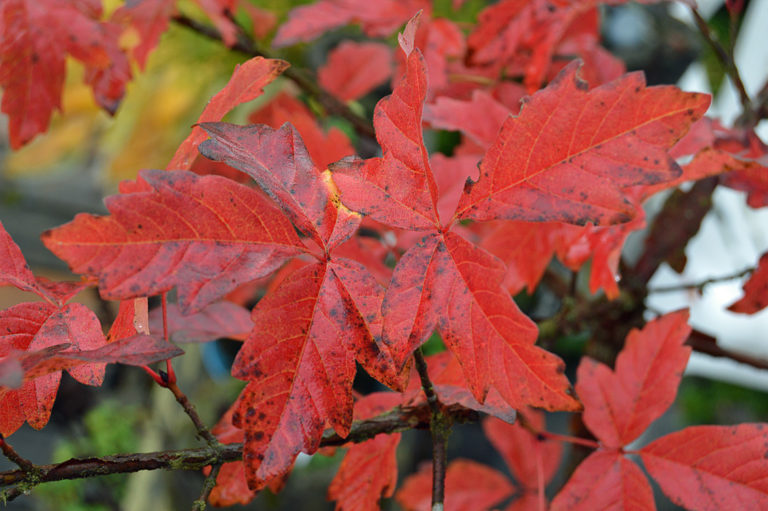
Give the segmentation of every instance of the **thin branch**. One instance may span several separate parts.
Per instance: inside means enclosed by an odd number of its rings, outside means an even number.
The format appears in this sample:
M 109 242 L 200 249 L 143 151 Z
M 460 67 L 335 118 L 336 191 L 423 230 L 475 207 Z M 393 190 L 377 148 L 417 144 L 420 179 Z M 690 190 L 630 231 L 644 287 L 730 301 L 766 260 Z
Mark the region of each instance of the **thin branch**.
M 712 49 L 736 88 L 740 97 L 740 100 L 744 111 L 751 111 L 751 101 L 747 93 L 739 72 L 732 57 L 729 53 L 720 43 L 710 29 L 706 21 L 701 15 L 696 8 L 691 7 L 691 10 L 696 24 L 699 30 L 708 44 Z
M 177 401 L 183 408 L 185 412 L 190 418 L 196 429 L 198 436 L 206 441 L 213 449 L 219 449 L 221 445 L 217 438 L 211 433 L 197 413 L 196 409 L 189 399 L 180 389 L 175 381 L 168 381 L 166 386 L 173 394 Z
M 193 502 L 192 511 L 203 511 L 206 507 L 206 503 L 211 492 L 216 484 L 216 479 L 221 469 L 222 464 L 214 465 L 204 482 L 203 488 L 201 494 L 197 500 Z
M 428 405 L 431 411 L 430 424 L 430 431 L 433 445 L 432 486 L 432 511 L 442 511 L 444 506 L 445 481 L 447 466 L 447 441 L 451 431 L 451 418 L 444 413 L 428 374 L 427 365 L 420 347 L 414 353 L 415 364 L 422 383 L 422 388 L 426 396 Z
M 17 453 L 10 444 L 9 445 L 2 435 L 0 435 L 0 448 L 5 456 L 11 461 L 20 467 L 21 470 L 29 474 L 34 474 L 35 470 L 35 467 L 33 463 Z
M 441 412 L 440 405 L 432 383 L 429 377 L 427 363 L 420 348 L 414 352 L 415 364 L 422 383 L 422 388 L 425 394 L 427 402 L 433 414 L 437 414 Z
M 728 281 L 740 278 L 752 273 L 756 268 L 748 268 L 733 274 L 709 278 L 697 283 L 685 284 L 657 287 L 648 289 L 648 293 L 661 293 L 681 291 L 692 290 L 697 290 L 700 294 L 706 286 L 710 284 Z
M 317 99 L 320 104 L 330 113 L 342 117 L 351 123 L 358 134 L 375 140 L 375 132 L 370 121 L 352 111 L 347 105 L 318 85 L 316 78 L 305 70 L 290 67 L 282 73 L 292 81 L 307 94 Z M 267 58 L 275 58 L 270 52 L 258 46 L 256 42 L 239 27 L 237 42 L 230 48 L 250 56 L 261 56 Z M 210 39 L 222 41 L 221 33 L 212 27 L 180 14 L 171 18 L 174 22 Z
M 203 448 L 127 454 L 79 459 L 75 458 L 56 464 L 34 466 L 38 473 L 35 479 L 36 483 L 85 478 L 120 473 L 130 473 L 145 470 L 201 470 L 207 466 L 241 460 L 243 443 L 223 445 L 217 449 L 209 446 Z M 320 443 L 321 447 L 341 446 L 347 443 L 359 443 L 372 438 L 381 433 L 393 433 L 413 429 L 425 429 L 429 428 L 431 411 L 427 405 L 410 408 L 397 408 L 368 420 L 353 422 L 349 436 L 343 438 L 331 430 L 326 431 Z M 478 412 L 459 405 L 453 405 L 442 410 L 445 415 L 458 422 L 478 421 Z M 0 486 L 10 486 L 24 483 L 28 478 L 27 472 L 19 469 L 0 473 Z
M 694 329 L 685 344 L 692 347 L 694 351 L 715 357 L 726 358 L 764 370 L 768 369 L 768 360 L 754 357 L 722 348 L 717 344 L 717 340 L 713 337 Z

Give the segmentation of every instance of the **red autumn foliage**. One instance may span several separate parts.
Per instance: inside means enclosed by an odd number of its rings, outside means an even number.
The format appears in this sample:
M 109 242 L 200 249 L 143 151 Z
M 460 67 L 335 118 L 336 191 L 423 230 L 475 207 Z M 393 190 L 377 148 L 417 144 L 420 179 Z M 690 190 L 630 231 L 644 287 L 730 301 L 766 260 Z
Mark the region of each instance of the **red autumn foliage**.
M 434 16 L 429 1 L 322 0 L 291 10 L 272 42 L 275 48 L 312 40 L 333 29 L 356 23 L 368 37 L 387 38 L 404 25 L 395 54 L 383 41 L 341 42 L 318 71 L 321 100 L 311 108 L 284 90 L 251 114 L 248 127 L 220 122 L 229 111 L 256 98 L 289 66 L 285 61 L 257 56 L 238 65 L 227 85 L 213 97 L 165 170 L 144 170 L 105 200 L 108 216 L 78 214 L 72 222 L 43 233 L 43 243 L 84 279 L 57 284 L 35 276 L 15 243 L 0 223 L 0 284 L 34 294 L 43 301 L 20 303 L 0 313 L 0 434 L 9 436 L 25 422 L 39 429 L 47 423 L 63 370 L 87 385 L 101 385 L 107 362 L 145 366 L 183 353 L 170 342 L 207 342 L 224 336 L 242 341 L 231 372 L 246 385 L 212 432 L 222 444 L 243 443 L 242 461 L 221 464 L 209 501 L 220 506 L 249 503 L 261 489 L 281 490 L 299 453 L 315 454 L 331 432 L 345 440 L 356 426 L 396 413 L 427 409 L 435 437 L 450 407 L 487 415 L 482 430 L 515 479 L 473 460 L 451 460 L 445 474 L 445 510 L 485 509 L 507 503 L 506 509 L 655 509 L 650 483 L 630 454 L 634 454 L 673 502 L 691 509 L 760 509 L 768 507 L 766 425 L 693 426 L 646 443 L 642 433 L 672 405 L 691 351 L 687 311 L 663 315 L 628 333 L 613 367 L 582 357 L 573 389 L 560 356 L 538 344 L 539 328 L 511 295 L 538 290 L 554 257 L 573 272 L 591 262 L 588 289 L 611 300 L 623 296 L 618 280 L 626 238 L 646 225 L 645 200 L 680 183 L 717 177 L 723 185 L 746 192 L 751 208 L 768 205 L 768 149 L 749 125 L 730 128 L 703 117 L 711 98 L 667 85 L 647 87 L 642 72 L 631 73 L 600 44 L 598 1 L 503 0 L 483 9 L 472 27 Z M 110 113 L 118 107 L 134 61 L 141 69 L 171 20 L 179 17 L 174 0 L 127 2 L 105 20 L 98 0 L 7 0 L 0 5 L 0 81 L 12 148 L 20 147 L 46 129 L 53 111 L 59 108 L 67 54 L 83 62 L 97 102 Z M 397 491 L 399 428 L 351 442 L 327 494 L 339 509 L 375 509 Z M 355 157 L 357 140 L 334 127 L 326 130 L 313 113 L 359 99 L 392 76 L 392 92 L 373 109 L 373 125 L 380 156 Z M 196 0 L 225 45 L 232 46 L 246 35 L 237 23 L 239 9 L 253 18 L 259 38 L 271 31 L 275 16 L 234 0 Z M 394 498 L 406 509 L 430 509 L 437 462 L 405 477 Z M 768 305 L 768 257 L 764 255 L 731 311 L 752 314 Z M 594 448 L 548 505 L 545 492 L 560 466 L 563 439 Z M 543 410 L 576 412 L 595 440 L 556 435 L 546 430 Z M 70 298 L 94 285 L 103 299 L 121 301 L 116 319 L 104 328 L 94 312 Z M 431 151 L 427 129 L 457 131 L 462 138 L 451 156 Z M 358 366 L 391 391 L 359 396 L 352 390 Z M 420 360 L 420 347 L 437 333 L 446 350 Z M 118 43 L 127 31 L 138 35 L 139 44 L 128 50 Z M 170 388 L 176 383 L 169 366 L 155 381 Z M 147 311 L 148 296 L 163 294 L 163 308 Z M 165 305 L 172 290 L 178 302 Z M 255 307 L 243 306 L 259 294 Z M 683 166 L 675 158 L 693 157 Z

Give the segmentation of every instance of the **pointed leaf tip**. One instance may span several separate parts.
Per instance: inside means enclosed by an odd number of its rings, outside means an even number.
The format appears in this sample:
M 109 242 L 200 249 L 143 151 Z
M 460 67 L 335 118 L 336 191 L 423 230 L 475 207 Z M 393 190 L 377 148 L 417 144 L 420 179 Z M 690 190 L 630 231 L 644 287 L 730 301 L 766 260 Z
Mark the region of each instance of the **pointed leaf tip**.
M 415 48 L 415 37 L 420 21 L 422 10 L 419 10 L 407 23 L 402 33 L 397 34 L 399 43 L 407 58 Z

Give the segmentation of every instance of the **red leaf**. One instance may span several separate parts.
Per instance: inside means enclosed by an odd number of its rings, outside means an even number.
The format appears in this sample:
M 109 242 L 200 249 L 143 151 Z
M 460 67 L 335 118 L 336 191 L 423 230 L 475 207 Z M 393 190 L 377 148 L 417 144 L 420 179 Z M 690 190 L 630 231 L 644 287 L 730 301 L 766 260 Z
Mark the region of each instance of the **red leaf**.
M 428 153 L 424 145 L 421 126 L 422 110 L 427 90 L 425 63 L 420 51 L 413 48 L 413 33 L 418 19 L 414 18 L 405 29 L 410 38 L 401 36 L 401 47 L 407 56 L 407 75 L 394 90 L 392 94 L 379 101 L 374 112 L 374 124 L 376 135 L 383 152 L 383 157 L 365 160 L 343 161 L 333 166 L 333 180 L 339 186 L 343 203 L 352 209 L 383 223 L 397 227 L 420 230 L 440 228 L 436 206 L 438 197 L 436 184 L 429 165 Z
M 288 63 L 280 60 L 255 57 L 236 67 L 227 85 L 210 100 L 198 119 L 198 123 L 219 121 L 233 108 L 238 105 L 252 100 L 261 95 L 263 87 L 269 84 L 288 67 Z M 179 147 L 166 169 L 176 169 L 186 170 L 190 168 L 197 155 L 197 147 L 206 137 L 206 133 L 197 125 Z
M 91 284 L 87 282 L 53 282 L 44 277 L 35 277 L 28 266 L 22 253 L 0 222 L 0 286 L 11 285 L 23 291 L 32 292 L 53 304 L 62 305 L 72 297 Z
M 392 51 L 387 45 L 371 42 L 358 43 L 351 41 L 344 41 L 328 54 L 328 58 L 324 66 L 318 69 L 318 78 L 320 85 L 343 101 L 357 100 L 388 79 L 392 71 Z
M 767 437 L 765 424 L 742 424 L 735 426 L 694 426 L 665 436 L 640 449 L 640 455 L 647 470 L 670 499 L 677 504 L 693 510 L 711 511 L 728 509 L 757 510 L 768 508 L 768 461 L 765 456 Z
M 426 105 L 424 109 L 424 120 L 430 123 L 433 127 L 441 129 L 460 131 L 485 148 L 490 147 L 496 138 L 499 130 L 509 116 L 514 113 L 484 90 L 474 90 L 469 101 L 459 100 L 444 96 L 438 97 L 433 104 Z
M 101 295 L 107 299 L 126 299 L 162 293 L 178 285 L 180 306 L 186 311 L 196 310 L 224 295 L 239 284 L 267 274 L 281 265 L 288 257 L 301 252 L 303 248 L 293 228 L 283 215 L 254 190 L 217 176 L 200 176 L 184 171 L 169 172 L 155 170 L 141 172 L 139 179 L 130 185 L 138 191 L 108 197 L 105 202 L 112 216 L 99 217 L 85 214 L 78 214 L 74 221 L 43 234 L 43 241 L 50 250 L 69 263 L 74 272 L 94 275 L 99 279 Z
M 110 60 L 121 53 L 117 45 L 118 27 L 98 22 L 101 15 L 100 3 L 94 10 L 91 5 L 53 0 L 4 0 L 0 6 L 0 85 L 4 88 L 2 111 L 9 115 L 10 146 L 16 150 L 46 130 L 54 109 L 59 109 L 65 74 L 65 60 L 68 53 L 83 62 L 93 76 L 88 81 L 96 87 L 97 96 L 105 91 L 97 76 L 100 72 L 110 73 L 108 68 L 118 65 Z M 110 102 L 120 98 L 111 93 L 107 96 Z M 130 72 L 124 67 L 123 72 Z
M 655 509 L 652 489 L 640 468 L 617 451 L 607 451 L 597 450 L 580 464 L 567 483 L 554 499 L 550 507 L 550 511 L 586 511 L 619 510 L 650 511 Z
M 107 344 L 99 322 L 94 313 L 81 304 L 68 304 L 60 308 L 50 304 L 40 303 L 23 303 L 0 312 L 0 356 L 7 360 L 15 359 L 19 364 L 4 365 L 4 372 L 10 370 L 16 373 L 21 369 L 22 387 L 16 390 L 4 390 L 1 398 L 0 433 L 7 435 L 16 430 L 25 420 L 35 428 L 41 428 L 47 423 L 63 369 L 67 369 L 74 378 L 83 383 L 91 385 L 100 385 L 103 379 L 105 363 L 116 361 L 143 364 L 157 360 L 154 356 L 159 352 L 166 358 L 179 354 L 180 350 L 165 343 L 157 350 L 157 341 L 140 339 L 136 341 Z M 61 345 L 67 346 L 64 351 L 60 350 Z M 8 379 L 6 373 L 1 379 Z
M 536 326 L 517 307 L 513 300 L 498 284 L 504 274 L 504 266 L 494 257 L 449 231 L 442 239 L 436 236 L 427 237 L 405 254 L 396 268 L 382 305 L 384 318 L 384 342 L 391 348 L 396 365 L 403 363 L 415 348 L 426 340 L 437 324 L 446 344 L 461 364 L 470 389 L 477 400 L 482 402 L 490 385 L 494 385 L 505 400 L 514 407 L 528 404 L 549 409 L 578 409 L 578 405 L 567 393 L 569 385 L 563 374 L 564 365 L 559 358 L 533 345 L 537 336 Z
M 269 480 L 287 473 L 299 451 L 315 453 L 326 424 L 332 426 L 343 437 L 348 433 L 352 417 L 352 399 L 351 388 L 355 370 L 355 348 L 366 343 L 374 345 L 365 321 L 366 303 L 355 303 L 356 296 L 349 294 L 349 281 L 344 279 L 344 264 L 338 261 L 304 266 L 285 279 L 275 291 L 261 300 L 253 311 L 254 329 L 236 358 L 233 368 L 233 376 L 250 381 L 240 397 L 240 402 L 233 424 L 245 430 L 245 461 L 250 489 L 259 489 Z
M 145 335 L 135 335 L 102 346 L 98 348 L 79 351 L 71 351 L 72 344 L 57 344 L 40 350 L 14 353 L 13 357 L 18 360 L 23 371 L 25 380 L 32 380 L 58 371 L 67 370 L 71 373 L 81 370 L 93 371 L 93 365 L 103 366 L 109 363 L 117 363 L 138 366 L 169 359 L 182 354 L 182 350 L 167 342 Z
M 184 315 L 177 304 L 167 304 L 167 327 L 170 339 L 174 342 L 207 342 L 222 338 L 245 340 L 253 325 L 248 309 L 227 301 L 223 301 L 210 304 L 194 314 Z M 162 311 L 159 307 L 153 309 L 149 316 L 150 331 L 156 336 L 161 336 L 163 331 L 162 316 Z
M 331 127 L 326 134 L 320 127 L 316 119 L 306 106 L 298 100 L 285 93 L 281 93 L 259 110 L 248 116 L 251 123 L 266 124 L 274 128 L 278 128 L 286 122 L 290 122 L 297 130 L 312 160 L 319 169 L 325 169 L 332 163 L 344 157 L 353 155 L 355 151 L 346 135 L 336 127 Z
M 434 172 L 439 194 L 437 208 L 441 222 L 447 224 L 452 216 L 463 190 L 464 182 L 469 178 L 476 178 L 479 157 L 475 155 L 458 155 L 449 158 L 441 154 L 434 154 L 430 159 L 430 163 Z
M 562 444 L 556 441 L 539 439 L 518 423 L 510 424 L 490 417 L 483 421 L 483 429 L 486 436 L 502 456 L 516 480 L 525 488 L 534 492 L 540 487 L 545 487 L 555 474 L 560 463 L 562 452 Z M 532 410 L 525 410 L 525 420 L 532 423 L 540 429 L 544 430 L 544 415 Z
M 489 509 L 494 505 L 507 498 L 514 492 L 514 488 L 507 478 L 497 471 L 491 468 L 471 460 L 457 459 L 450 463 L 447 469 L 445 484 L 445 511 L 483 511 Z M 407 511 L 428 511 L 432 509 L 431 502 L 432 474 L 431 464 L 424 464 L 417 473 L 410 476 L 405 480 L 396 495 L 397 502 Z
M 201 153 L 208 158 L 221 161 L 250 175 L 259 185 L 286 213 L 301 231 L 314 239 L 325 250 L 329 250 L 354 234 L 360 222 L 360 215 L 349 210 L 339 202 L 335 188 L 328 173 L 321 172 L 312 161 L 298 133 L 289 123 L 277 130 L 263 125 L 240 126 L 224 123 L 205 123 L 202 127 L 212 138 L 200 146 Z
M 237 35 L 238 29 L 236 25 L 232 20 L 231 17 L 235 10 L 235 0 L 194 0 L 209 17 L 221 35 L 222 40 L 227 46 L 232 47 L 237 41 Z
M 9 285 L 13 286 L 23 291 L 27 291 L 40 294 L 37 283 L 34 275 L 27 264 L 22 252 L 7 232 L 0 221 L 0 286 Z
M 167 29 L 170 17 L 173 13 L 175 6 L 175 0 L 143 0 L 136 2 L 128 2 L 116 10 L 110 19 L 114 22 L 123 25 L 129 25 L 139 36 L 140 42 L 131 49 L 132 56 L 138 64 L 140 69 L 144 69 L 148 55 L 156 46 L 161 36 Z
M 585 228 L 556 222 L 543 222 L 539 223 L 510 221 L 497 222 L 490 231 L 484 235 L 480 246 L 498 257 L 507 264 L 507 270 L 503 282 L 504 286 L 512 295 L 526 287 L 531 294 L 537 286 L 555 253 L 564 254 L 570 246 L 582 236 Z
M 383 497 L 390 497 L 394 492 L 397 481 L 397 461 L 395 455 L 401 436 L 400 432 L 392 434 L 380 434 L 371 439 L 361 443 L 351 445 L 328 489 L 328 499 L 337 501 L 336 510 L 375 511 L 379 509 L 379 500 Z M 400 394 L 389 392 L 380 392 L 365 396 L 355 404 L 355 418 L 359 420 L 369 419 L 400 404 L 401 398 Z
M 739 300 L 731 305 L 728 309 L 734 312 L 746 314 L 753 314 L 768 306 L 768 252 L 759 259 L 757 267 L 743 287 L 744 291 L 744 296 Z
M 225 507 L 237 504 L 247 505 L 258 493 L 248 488 L 243 461 L 237 461 L 223 464 L 216 479 L 216 485 L 210 493 L 209 502 L 213 505 L 219 507 Z M 232 424 L 232 418 L 238 403 L 234 403 L 211 430 L 218 440 L 224 444 L 244 442 L 244 432 Z M 209 475 L 210 469 L 209 467 L 204 470 L 205 475 Z
M 768 206 L 768 166 L 754 162 L 743 163 L 745 169 L 727 173 L 724 177 L 723 183 L 730 188 L 741 191 L 747 192 L 748 196 L 747 201 L 748 205 L 754 208 L 760 208 Z
M 360 23 L 367 35 L 377 37 L 388 36 L 421 9 L 429 9 L 430 5 L 426 0 L 378 0 L 374 2 L 357 0 L 320 0 L 313 4 L 296 8 L 290 11 L 288 19 L 279 29 L 273 41 L 274 47 L 287 46 L 303 41 L 310 41 L 327 31 L 354 22 Z
M 641 330 L 632 330 L 627 337 L 624 348 L 616 360 L 616 366 L 613 372 L 606 366 L 587 358 L 583 358 L 578 370 L 576 390 L 585 407 L 583 421 L 604 445 L 617 448 L 626 445 L 638 437 L 653 421 L 662 415 L 673 402 L 691 351 L 690 347 L 683 344 L 692 330 L 687 324 L 688 311 L 678 311 L 656 319 L 648 324 Z
M 591 222 L 601 225 L 628 221 L 636 210 L 624 191 L 626 187 L 675 179 L 680 173 L 679 166 L 665 153 L 685 132 L 690 124 L 703 114 L 709 104 L 709 96 L 682 92 L 673 86 L 646 87 L 641 73 L 634 73 L 590 91 L 576 76 L 577 67 L 575 63 L 568 66 L 554 81 L 527 101 L 519 116 L 507 119 L 493 146 L 489 149 L 481 165 L 479 180 L 466 186 L 456 214 L 458 219 L 488 220 L 498 218 L 532 221 L 562 221 L 573 223 Z

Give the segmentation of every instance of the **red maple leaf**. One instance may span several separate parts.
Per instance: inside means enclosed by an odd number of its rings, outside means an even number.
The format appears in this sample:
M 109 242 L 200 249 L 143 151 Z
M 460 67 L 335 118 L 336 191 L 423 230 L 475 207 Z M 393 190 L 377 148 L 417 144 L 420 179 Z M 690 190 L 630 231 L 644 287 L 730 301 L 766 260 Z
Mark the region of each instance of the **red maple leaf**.
M 390 96 L 380 101 L 374 113 L 374 123 L 383 154 L 381 158 L 342 162 L 333 167 L 333 179 L 340 189 L 344 203 L 384 224 L 407 229 L 433 231 L 403 255 L 395 269 L 382 305 L 384 320 L 383 340 L 391 350 L 397 364 L 402 365 L 416 347 L 425 342 L 435 327 L 439 329 L 446 344 L 460 361 L 472 393 L 481 403 L 492 384 L 512 406 L 528 404 L 550 408 L 577 408 L 578 404 L 567 394 L 568 382 L 562 375 L 562 362 L 556 357 L 534 346 L 537 333 L 535 325 L 521 313 L 507 292 L 498 285 L 506 269 L 499 260 L 450 230 L 451 225 L 441 226 L 437 209 L 439 193 L 430 165 L 421 130 L 421 114 L 427 91 L 425 64 L 419 50 L 414 46 L 417 18 L 413 18 L 400 38 L 402 50 L 407 54 L 407 74 Z
M 198 123 L 219 121 L 234 107 L 242 103 L 253 100 L 261 94 L 264 87 L 271 82 L 289 66 L 286 62 L 274 59 L 265 59 L 261 57 L 255 57 L 236 67 L 227 85 L 210 100 L 198 119 Z M 179 147 L 167 168 L 186 170 L 190 168 L 197 154 L 197 147 L 205 138 L 205 132 L 197 125 Z
M 71 55 L 86 65 L 86 82 L 92 86 L 98 103 L 111 113 L 115 111 L 124 91 L 125 82 L 131 77 L 128 62 L 117 44 L 121 29 L 118 25 L 98 21 L 101 15 L 100 2 L 64 2 L 53 0 L 4 0 L 0 6 L 0 85 L 4 88 L 2 111 L 9 115 L 10 146 L 16 150 L 47 129 L 53 111 L 60 108 L 62 90 L 64 82 L 66 56 Z
M 518 116 L 507 119 L 494 143 L 483 158 L 478 182 L 467 184 L 456 213 L 458 219 L 490 220 L 496 218 L 531 221 L 561 221 L 580 224 L 591 222 L 598 225 L 629 221 L 635 214 L 636 207 L 627 197 L 627 187 L 673 180 L 681 174 L 679 167 L 666 152 L 704 112 L 709 104 L 709 96 L 683 92 L 672 86 L 645 87 L 643 74 L 633 73 L 591 90 L 577 76 L 578 64 L 572 63 L 547 87 L 530 97 Z
M 328 490 L 328 499 L 337 501 L 336 509 L 340 511 L 345 510 L 375 511 L 379 509 L 379 502 L 382 497 L 390 497 L 394 492 L 397 481 L 397 461 L 395 455 L 401 436 L 400 432 L 392 434 L 380 434 L 369 440 L 350 446 Z M 366 396 L 356 402 L 354 416 L 356 420 L 370 419 L 398 405 L 402 399 L 400 394 L 389 392 L 378 392 Z
M 389 35 L 421 9 L 430 9 L 430 4 L 425 0 L 378 0 L 374 2 L 362 0 L 320 0 L 312 4 L 295 8 L 289 12 L 288 20 L 280 26 L 273 43 L 276 47 L 287 46 L 302 41 L 309 41 L 329 30 L 355 22 L 360 23 L 366 35 L 379 37 Z
M 77 215 L 73 222 L 43 233 L 43 241 L 48 248 L 69 264 L 74 272 L 98 277 L 102 296 L 108 299 L 127 299 L 157 294 L 178 286 L 180 304 L 185 311 L 192 311 L 216 300 L 242 283 L 270 273 L 290 257 L 305 250 L 289 221 L 260 194 L 249 188 L 218 176 L 200 176 L 184 171 L 142 171 L 137 181 L 123 184 L 124 193 L 107 198 L 106 205 L 112 216 Z
M 245 431 L 245 464 L 250 487 L 255 490 L 287 472 L 300 451 L 312 453 L 317 449 L 322 432 L 328 424 L 343 436 L 348 432 L 352 417 L 352 399 L 351 386 L 355 371 L 355 358 L 376 378 L 395 387 L 402 385 L 385 350 L 380 349 L 382 287 L 364 266 L 357 262 L 333 255 L 334 249 L 355 233 L 361 217 L 342 205 L 328 173 L 320 170 L 314 163 L 296 130 L 287 124 L 278 130 L 262 125 L 243 127 L 222 123 L 207 123 L 202 126 L 213 137 L 199 147 L 206 157 L 224 162 L 252 176 L 264 192 L 274 200 L 302 233 L 313 239 L 322 253 L 316 255 L 319 262 L 301 265 L 280 281 L 257 305 L 253 312 L 254 327 L 233 365 L 233 375 L 250 382 L 240 397 L 233 423 Z M 303 425 L 296 430 L 297 420 Z
M 749 279 L 744 285 L 744 296 L 729 307 L 730 311 L 746 314 L 753 314 L 765 308 L 768 304 L 768 254 L 763 254 L 758 263 L 757 267 Z
M 449 511 L 483 511 L 502 501 L 514 493 L 514 487 L 503 474 L 485 465 L 467 459 L 456 459 L 449 464 L 446 473 L 444 510 Z M 402 484 L 396 495 L 397 502 L 407 511 L 431 511 L 432 464 L 423 464 L 417 473 L 409 476 Z
M 275 128 L 281 127 L 284 123 L 289 122 L 296 128 L 314 164 L 320 169 L 324 169 L 330 164 L 355 152 L 347 136 L 338 127 L 332 127 L 325 133 L 319 124 L 316 118 L 305 105 L 295 98 L 284 92 L 276 96 L 264 106 L 249 116 L 249 122 L 254 123 L 265 124 Z
M 36 293 L 47 302 L 21 303 L 0 312 L 0 406 L 4 410 L 0 417 L 0 434 L 8 436 L 26 421 L 38 430 L 47 423 L 61 378 L 61 371 L 66 370 L 77 380 L 87 385 L 102 385 L 105 364 L 117 362 L 135 365 L 142 365 L 176 356 L 183 352 L 174 346 L 137 333 L 135 328 L 121 337 L 128 337 L 118 342 L 108 342 L 103 333 L 99 320 L 91 310 L 79 303 L 64 303 L 87 284 L 81 283 L 52 283 L 35 279 L 19 249 L 0 223 L 0 286 L 12 285 L 21 290 Z
M 131 49 L 132 58 L 138 63 L 140 69 L 144 68 L 149 54 L 157 45 L 161 36 L 167 29 L 169 20 L 175 9 L 175 0 L 143 0 L 138 2 L 127 2 L 116 10 L 112 15 L 111 20 L 121 25 L 128 26 L 137 33 L 140 42 Z
M 391 75 L 392 63 L 392 51 L 389 46 L 374 42 L 360 43 L 345 41 L 329 53 L 325 65 L 318 69 L 318 78 L 320 85 L 343 101 L 355 100 L 363 96 L 388 79 Z
M 624 507 L 654 508 L 650 486 L 639 468 L 624 457 L 623 447 L 634 440 L 672 404 L 691 349 L 683 344 L 691 329 L 686 324 L 688 315 L 686 310 L 666 315 L 647 324 L 643 330 L 631 332 L 613 370 L 585 358 L 579 368 L 576 389 L 584 404 L 583 421 L 601 443 L 600 447 L 581 464 L 552 503 L 552 509 L 602 509 L 617 505 Z M 729 509 L 733 506 L 759 510 L 768 503 L 768 490 L 764 476 L 768 467 L 763 455 L 768 426 L 764 424 L 744 424 L 736 426 L 695 426 L 667 435 L 636 451 L 650 474 L 673 501 L 690 509 Z

